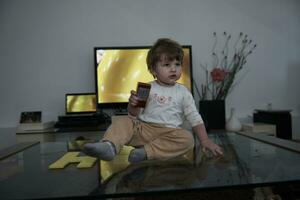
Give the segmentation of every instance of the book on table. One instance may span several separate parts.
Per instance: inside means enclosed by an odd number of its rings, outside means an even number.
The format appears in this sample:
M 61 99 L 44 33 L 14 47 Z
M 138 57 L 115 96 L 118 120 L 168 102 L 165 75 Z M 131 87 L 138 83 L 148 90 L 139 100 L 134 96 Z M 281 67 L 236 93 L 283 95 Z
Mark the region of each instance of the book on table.
M 272 135 L 276 135 L 276 125 L 272 124 L 260 123 L 245 123 L 243 124 L 242 125 L 242 131 L 246 132 L 257 133 L 267 133 Z

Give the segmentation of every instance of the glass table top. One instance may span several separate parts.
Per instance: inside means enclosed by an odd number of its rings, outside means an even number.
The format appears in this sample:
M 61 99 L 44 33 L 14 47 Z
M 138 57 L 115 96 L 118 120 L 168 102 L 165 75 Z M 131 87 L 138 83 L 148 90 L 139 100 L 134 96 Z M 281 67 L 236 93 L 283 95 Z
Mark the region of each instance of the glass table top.
M 0 199 L 20 199 L 79 197 L 99 197 L 132 196 L 138 194 L 160 192 L 185 191 L 186 190 L 200 190 L 245 186 L 254 187 L 270 185 L 277 183 L 298 182 L 300 179 L 300 154 L 292 151 L 258 141 L 235 133 L 216 132 L 208 136 L 224 148 L 224 157 L 212 158 L 206 156 L 199 151 L 199 147 L 196 148 L 196 154 L 193 162 L 181 159 L 162 162 L 163 161 L 149 161 L 138 164 L 130 165 L 105 180 L 101 179 L 101 172 L 98 161 L 92 168 L 84 169 L 78 169 L 72 164 L 63 169 L 49 170 L 48 166 L 61 157 L 67 152 L 67 144 L 63 142 L 41 143 L 0 161 Z

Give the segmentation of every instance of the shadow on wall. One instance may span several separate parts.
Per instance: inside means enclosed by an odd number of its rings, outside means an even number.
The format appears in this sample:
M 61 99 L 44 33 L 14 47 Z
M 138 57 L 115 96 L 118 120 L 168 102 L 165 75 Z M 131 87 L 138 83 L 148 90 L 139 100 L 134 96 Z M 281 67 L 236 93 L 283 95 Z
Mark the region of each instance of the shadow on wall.
M 293 116 L 292 119 L 292 139 L 295 140 L 300 141 L 300 117 L 299 115 L 297 116 Z
M 295 62 L 297 63 L 290 63 L 287 69 L 288 70 L 287 75 L 287 84 L 286 93 L 287 101 L 288 105 L 294 105 L 293 108 L 293 114 L 300 116 L 300 96 L 299 89 L 300 81 L 299 77 L 300 71 L 300 62 Z
M 287 75 L 287 86 L 286 90 L 287 100 L 288 105 L 294 105 L 292 113 L 292 134 L 293 132 L 292 138 L 295 140 L 300 140 L 300 94 L 299 89 L 300 81 L 299 77 L 300 71 L 300 62 L 296 62 L 294 63 L 290 63 L 287 69 L 288 70 Z

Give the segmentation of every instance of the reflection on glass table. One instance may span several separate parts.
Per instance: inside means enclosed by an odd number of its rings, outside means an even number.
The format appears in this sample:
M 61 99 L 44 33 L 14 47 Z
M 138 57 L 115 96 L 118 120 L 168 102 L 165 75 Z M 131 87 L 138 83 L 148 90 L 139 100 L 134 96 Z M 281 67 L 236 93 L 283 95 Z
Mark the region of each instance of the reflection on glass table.
M 48 166 L 61 157 L 67 152 L 67 146 L 65 142 L 58 142 L 54 143 L 40 143 L 12 156 L 0 161 L 0 199 L 20 199 L 53 198 L 78 197 L 87 196 L 98 184 L 99 180 L 98 169 L 97 165 L 88 169 L 77 169 L 75 165 L 71 165 L 61 170 L 49 170 Z
M 216 132 L 210 136 L 214 141 L 223 147 L 224 151 L 224 157 L 213 158 L 205 156 L 197 149 L 194 161 L 192 162 L 183 159 L 173 160 L 163 162 L 159 161 L 147 161 L 139 164 L 129 165 L 125 168 L 113 174 L 105 180 L 101 180 L 101 171 L 99 163 L 88 169 L 77 169 L 73 164 L 61 170 L 48 170 L 48 166 L 62 156 L 67 152 L 66 143 L 44 143 L 34 146 L 6 159 L 0 161 L 0 199 L 4 199 L 8 198 L 12 199 L 19 198 L 25 199 L 44 198 L 82 197 L 87 196 L 90 198 L 104 197 L 108 198 L 113 197 L 130 196 L 157 193 L 192 191 L 196 191 L 201 192 L 209 189 L 249 187 L 249 188 L 276 184 L 283 184 L 299 182 L 300 178 L 300 158 L 299 153 L 261 142 L 244 136 L 233 133 Z
M 129 166 L 124 170 L 114 175 L 109 179 L 105 181 L 98 190 L 94 191 L 94 194 L 124 194 L 133 193 L 138 194 L 148 192 L 168 191 L 201 190 L 216 188 L 239 187 L 243 186 L 254 187 L 277 184 L 277 183 L 296 182 L 300 180 L 300 157 L 298 153 L 274 146 L 233 133 L 224 133 L 220 132 L 210 136 L 224 149 L 224 156 L 215 158 L 211 157 L 207 157 L 200 153 L 196 154 L 195 163 L 170 161 L 168 162 L 152 162 Z

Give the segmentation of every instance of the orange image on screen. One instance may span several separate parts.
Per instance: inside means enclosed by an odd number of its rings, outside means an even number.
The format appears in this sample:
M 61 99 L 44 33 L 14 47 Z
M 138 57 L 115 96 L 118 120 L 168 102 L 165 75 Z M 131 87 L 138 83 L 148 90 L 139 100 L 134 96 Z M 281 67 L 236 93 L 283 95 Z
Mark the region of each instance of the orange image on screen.
M 89 112 L 96 112 L 96 95 L 67 95 L 66 99 L 67 103 L 66 112 L 69 113 Z
M 101 49 L 97 50 L 97 60 L 98 64 L 96 73 L 98 78 L 97 80 L 98 98 L 98 103 L 112 103 L 127 102 L 130 95 L 130 91 L 135 89 L 138 82 L 142 82 L 146 83 L 154 80 L 153 76 L 149 72 L 147 67 L 146 60 L 147 54 L 149 49 L 145 48 L 146 49 Z M 186 86 L 191 91 L 190 68 L 190 57 L 188 48 L 184 48 L 184 56 L 182 76 L 178 82 Z

